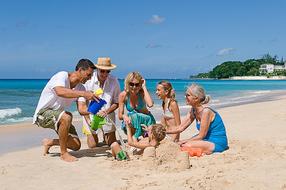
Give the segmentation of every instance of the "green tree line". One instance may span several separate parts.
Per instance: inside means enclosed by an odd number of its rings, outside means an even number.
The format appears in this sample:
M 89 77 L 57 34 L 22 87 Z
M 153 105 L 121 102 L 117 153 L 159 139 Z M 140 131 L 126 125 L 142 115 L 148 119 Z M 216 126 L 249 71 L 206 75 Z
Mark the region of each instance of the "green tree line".
M 198 73 L 200 74 L 193 76 L 189 76 L 192 78 L 214 78 L 218 79 L 229 78 L 235 76 L 258 76 L 265 75 L 270 76 L 268 75 L 276 76 L 281 75 L 286 76 L 286 71 L 275 71 L 274 73 L 268 74 L 264 73 L 260 73 L 259 69 L 262 64 L 284 65 L 284 61 L 283 58 L 279 61 L 277 56 L 272 56 L 268 54 L 265 54 L 262 58 L 258 59 L 249 59 L 243 62 L 239 61 L 228 61 L 221 64 L 212 69 L 213 70 L 207 73 Z

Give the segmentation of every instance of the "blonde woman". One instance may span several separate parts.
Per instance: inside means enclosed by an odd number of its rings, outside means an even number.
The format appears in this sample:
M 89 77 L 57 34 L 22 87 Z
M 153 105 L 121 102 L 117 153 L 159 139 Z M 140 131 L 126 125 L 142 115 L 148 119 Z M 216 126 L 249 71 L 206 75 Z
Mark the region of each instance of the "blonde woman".
M 132 130 L 132 133 L 136 139 L 143 135 L 142 124 L 148 126 L 156 123 L 155 119 L 151 113 L 146 107 L 153 107 L 153 101 L 146 87 L 146 82 L 141 75 L 137 72 L 131 72 L 126 76 L 124 84 L 124 91 L 121 92 L 119 96 L 119 111 L 118 115 L 120 120 L 123 120 L 122 124 L 122 128 L 126 133 L 126 125 L 130 126 Z M 126 107 L 127 113 L 124 113 L 124 106 Z
M 172 134 L 184 131 L 195 119 L 196 121 L 196 126 L 199 132 L 198 134 L 188 139 L 180 141 L 179 144 L 183 147 L 200 148 L 204 154 L 210 154 L 214 152 L 222 152 L 228 148 L 228 142 L 225 127 L 221 117 L 218 113 L 207 105 L 210 99 L 209 95 L 206 95 L 204 89 L 200 86 L 196 84 L 192 84 L 187 90 L 185 95 L 186 99 L 186 103 L 192 107 L 185 118 L 182 121 L 181 125 L 178 126 L 171 130 L 167 130 L 167 132 Z
M 178 104 L 175 98 L 175 93 L 173 88 L 170 82 L 166 81 L 163 80 L 158 83 L 156 89 L 156 94 L 158 98 L 162 100 L 162 104 L 163 114 L 161 120 L 162 125 L 166 126 L 167 128 L 171 129 L 172 126 L 177 126 L 181 124 L 180 113 L 179 109 Z M 178 140 L 179 142 L 179 133 L 175 133 L 177 134 L 171 134 L 172 140 L 177 142 Z

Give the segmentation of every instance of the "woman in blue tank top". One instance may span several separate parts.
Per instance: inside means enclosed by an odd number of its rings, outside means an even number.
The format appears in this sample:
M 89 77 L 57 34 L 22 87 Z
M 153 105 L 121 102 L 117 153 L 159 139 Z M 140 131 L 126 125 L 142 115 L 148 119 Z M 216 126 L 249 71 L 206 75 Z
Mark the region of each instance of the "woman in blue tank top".
M 147 108 L 153 106 L 153 101 L 146 87 L 145 81 L 141 75 L 137 72 L 130 72 L 126 77 L 124 83 L 124 91 L 121 92 L 119 96 L 119 110 L 118 115 L 120 120 L 123 120 L 122 124 L 122 128 L 126 133 L 126 125 L 131 126 L 133 130 L 133 134 L 136 139 L 142 135 L 143 135 L 142 124 L 148 126 L 156 123 L 156 122 L 153 116 Z M 128 114 L 124 114 L 124 106 L 125 106 Z
M 182 120 L 181 125 L 177 126 L 174 130 L 167 130 L 167 133 L 173 134 L 175 133 L 184 131 L 196 119 L 196 126 L 199 132 L 198 134 L 188 139 L 180 141 L 179 144 L 183 147 L 199 148 L 203 150 L 201 151 L 206 154 L 210 154 L 214 152 L 222 152 L 228 148 L 228 142 L 225 127 L 223 122 L 219 114 L 215 111 L 209 107 L 208 108 L 207 104 L 211 98 L 207 95 L 206 96 L 204 89 L 200 86 L 196 84 L 192 84 L 187 90 L 185 96 L 187 104 L 192 106 L 191 110 L 188 112 L 187 116 Z

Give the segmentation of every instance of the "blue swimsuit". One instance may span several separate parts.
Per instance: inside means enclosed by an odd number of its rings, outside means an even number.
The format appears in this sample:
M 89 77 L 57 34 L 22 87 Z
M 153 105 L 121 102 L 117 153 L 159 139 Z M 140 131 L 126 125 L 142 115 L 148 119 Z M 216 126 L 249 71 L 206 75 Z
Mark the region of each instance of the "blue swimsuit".
M 227 139 L 225 127 L 223 122 L 220 116 L 217 112 L 212 109 L 208 107 L 206 107 L 203 109 L 207 108 L 211 109 L 215 114 L 215 118 L 214 119 L 210 124 L 207 134 L 204 138 L 203 140 L 211 142 L 215 144 L 215 148 L 214 148 L 213 152 L 223 152 L 223 151 L 228 149 L 228 141 Z M 194 111 L 194 109 L 192 109 L 193 114 L 196 120 L 196 126 L 199 131 L 200 129 L 200 123 L 195 116 Z
M 128 95 L 126 103 L 126 108 L 128 111 L 127 115 L 131 118 L 132 128 L 133 126 L 136 130 L 135 131 L 134 137 L 137 138 L 142 135 L 143 135 L 143 132 L 141 124 L 143 124 L 147 126 L 149 126 L 156 123 L 155 119 L 151 113 L 150 112 L 147 114 L 139 112 L 142 111 L 144 109 L 146 109 L 146 104 L 144 101 L 142 97 L 142 95 L 138 94 L 138 104 L 134 109 L 130 104 L 130 96 Z M 122 123 L 122 128 L 126 134 L 126 127 L 124 121 Z

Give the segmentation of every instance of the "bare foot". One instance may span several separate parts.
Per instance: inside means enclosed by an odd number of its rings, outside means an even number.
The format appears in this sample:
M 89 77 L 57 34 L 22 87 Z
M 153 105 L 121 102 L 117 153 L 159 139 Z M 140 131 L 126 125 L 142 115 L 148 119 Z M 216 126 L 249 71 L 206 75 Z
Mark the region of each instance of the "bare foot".
M 61 154 L 61 159 L 67 162 L 72 162 L 77 161 L 79 160 L 75 157 L 71 155 L 67 152 L 63 154 Z
M 44 150 L 43 154 L 45 157 L 48 153 L 49 155 L 49 150 L 53 145 L 53 141 L 54 140 L 50 139 L 45 138 L 44 140 L 43 138 L 42 145 L 44 146 Z

